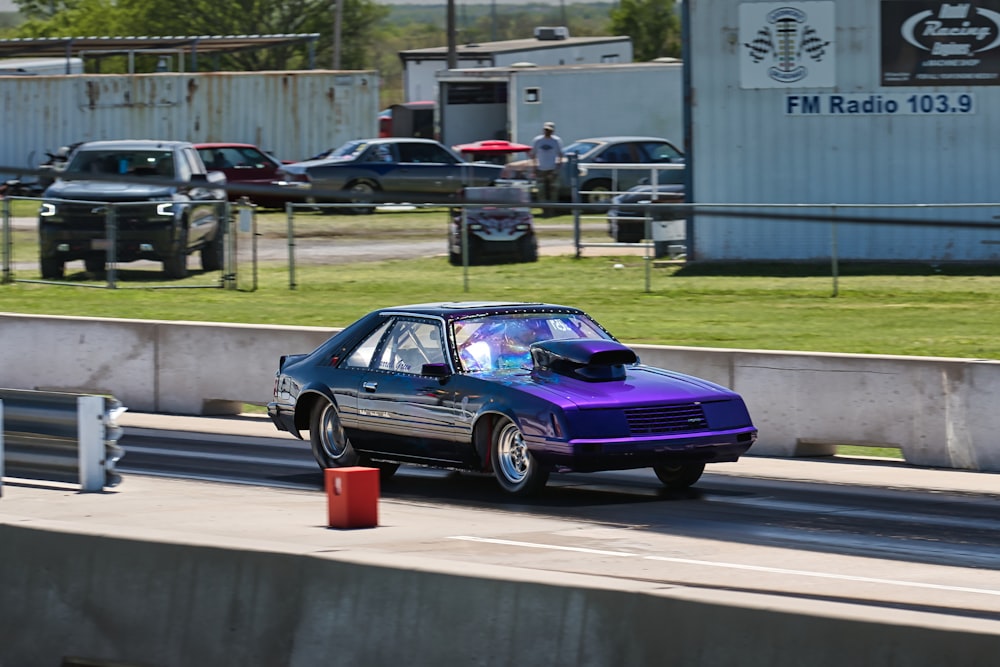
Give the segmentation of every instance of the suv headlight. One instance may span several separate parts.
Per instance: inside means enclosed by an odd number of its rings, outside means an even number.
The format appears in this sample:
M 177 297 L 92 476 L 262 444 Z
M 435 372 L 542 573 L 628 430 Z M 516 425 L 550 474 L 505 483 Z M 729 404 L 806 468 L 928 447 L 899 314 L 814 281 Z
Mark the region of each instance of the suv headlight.
M 172 217 L 174 214 L 174 202 L 166 202 L 164 203 L 157 204 L 156 209 L 157 215 Z
M 39 214 L 40 217 L 48 217 L 56 215 L 56 205 L 48 202 L 44 202 L 40 205 Z

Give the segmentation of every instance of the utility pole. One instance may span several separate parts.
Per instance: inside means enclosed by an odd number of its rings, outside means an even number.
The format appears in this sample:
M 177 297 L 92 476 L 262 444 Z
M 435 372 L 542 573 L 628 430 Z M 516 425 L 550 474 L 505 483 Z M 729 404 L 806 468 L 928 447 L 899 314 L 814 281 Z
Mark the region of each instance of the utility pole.
M 447 56 L 448 70 L 457 68 L 456 26 L 455 15 L 455 0 L 448 0 L 447 5 L 447 23 L 446 27 L 447 35 Z
M 343 0 L 333 0 L 334 8 L 333 39 L 333 52 L 332 69 L 337 70 L 341 69 L 341 36 L 342 26 Z

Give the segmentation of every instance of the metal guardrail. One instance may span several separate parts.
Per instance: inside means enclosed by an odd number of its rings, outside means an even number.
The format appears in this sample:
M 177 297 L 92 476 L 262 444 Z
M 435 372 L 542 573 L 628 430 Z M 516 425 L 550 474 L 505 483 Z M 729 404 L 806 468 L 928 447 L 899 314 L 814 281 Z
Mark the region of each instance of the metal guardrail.
M 0 475 L 11 477 L 80 484 L 83 492 L 98 492 L 121 483 L 121 477 L 115 471 L 115 465 L 125 452 L 116 444 L 122 433 L 116 419 L 126 410 L 115 397 L 30 390 L 0 389 Z

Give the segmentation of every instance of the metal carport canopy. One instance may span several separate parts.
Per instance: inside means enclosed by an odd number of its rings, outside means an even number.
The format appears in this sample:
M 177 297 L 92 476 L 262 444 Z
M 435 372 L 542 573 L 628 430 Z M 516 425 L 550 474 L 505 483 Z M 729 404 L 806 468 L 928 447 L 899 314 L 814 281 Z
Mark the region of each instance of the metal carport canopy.
M 315 43 L 319 38 L 319 33 L 294 33 L 290 34 L 174 36 L 101 36 L 22 38 L 0 39 L 0 58 L 32 56 L 37 57 L 78 57 L 98 53 L 103 56 L 141 52 L 161 52 L 165 50 L 185 50 L 196 64 L 197 55 L 227 52 L 301 43 L 308 43 L 310 68 L 314 66 L 314 55 Z

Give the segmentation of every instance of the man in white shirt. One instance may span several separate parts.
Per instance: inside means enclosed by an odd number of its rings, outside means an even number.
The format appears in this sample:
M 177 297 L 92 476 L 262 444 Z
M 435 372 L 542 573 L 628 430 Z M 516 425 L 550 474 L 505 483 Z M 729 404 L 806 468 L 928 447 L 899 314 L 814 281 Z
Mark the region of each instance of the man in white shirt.
M 555 124 L 550 121 L 543 124 L 543 133 L 533 139 L 530 156 L 534 162 L 536 179 L 539 189 L 539 198 L 544 203 L 558 201 L 556 185 L 558 178 L 558 168 L 563 156 L 563 146 L 560 138 L 554 133 Z M 543 209 L 543 215 L 549 215 L 551 211 Z

